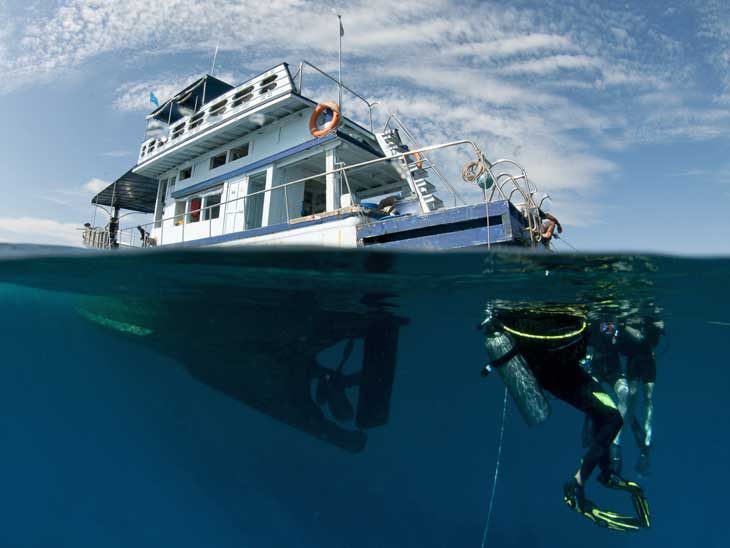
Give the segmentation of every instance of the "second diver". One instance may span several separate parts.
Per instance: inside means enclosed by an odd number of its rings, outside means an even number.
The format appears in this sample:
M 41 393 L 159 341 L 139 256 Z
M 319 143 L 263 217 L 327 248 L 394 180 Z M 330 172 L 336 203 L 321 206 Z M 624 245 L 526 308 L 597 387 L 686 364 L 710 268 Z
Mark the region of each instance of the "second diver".
M 576 472 L 564 486 L 564 503 L 599 526 L 620 531 L 633 531 L 650 527 L 650 515 L 647 501 L 640 486 L 619 476 L 610 464 L 610 446 L 623 425 L 622 417 L 612 399 L 580 365 L 586 353 L 587 325 L 585 316 L 578 311 L 563 308 L 537 311 L 490 306 L 481 325 L 485 335 L 485 345 L 491 362 L 484 371 L 496 370 L 502 378 L 528 424 L 537 424 L 548 417 L 550 410 L 543 389 L 589 416 L 593 424 L 592 438 Z M 595 468 L 599 468 L 598 481 L 606 487 L 626 491 L 631 495 L 636 515 L 628 516 L 602 509 L 588 499 L 585 493 L 585 485 Z

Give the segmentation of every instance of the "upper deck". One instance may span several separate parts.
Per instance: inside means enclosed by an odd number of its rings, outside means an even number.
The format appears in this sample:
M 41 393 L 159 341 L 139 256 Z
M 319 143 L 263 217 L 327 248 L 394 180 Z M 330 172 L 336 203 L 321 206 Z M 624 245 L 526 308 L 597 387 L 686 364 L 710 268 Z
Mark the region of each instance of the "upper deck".
M 274 121 L 314 106 L 313 101 L 300 96 L 285 62 L 235 87 L 206 75 L 171 98 L 147 117 L 147 132 L 150 136 L 141 145 L 137 163 L 133 172 L 149 177 L 155 177 L 176 166 L 201 155 L 237 138 L 257 130 Z

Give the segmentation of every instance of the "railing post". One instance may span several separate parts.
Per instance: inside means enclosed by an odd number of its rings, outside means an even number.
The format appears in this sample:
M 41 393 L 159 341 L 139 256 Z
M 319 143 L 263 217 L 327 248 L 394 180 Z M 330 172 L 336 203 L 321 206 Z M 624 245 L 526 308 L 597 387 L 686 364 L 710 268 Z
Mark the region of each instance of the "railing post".
M 290 219 L 289 216 L 289 210 L 288 199 L 287 188 L 288 186 L 285 182 L 284 187 L 284 197 L 286 212 L 286 218 L 288 224 Z

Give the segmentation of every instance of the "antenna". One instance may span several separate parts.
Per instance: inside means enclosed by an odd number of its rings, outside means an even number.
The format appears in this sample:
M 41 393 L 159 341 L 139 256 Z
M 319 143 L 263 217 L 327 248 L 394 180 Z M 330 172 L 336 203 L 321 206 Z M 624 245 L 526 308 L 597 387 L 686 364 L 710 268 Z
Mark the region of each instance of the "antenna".
M 342 108 L 342 37 L 344 34 L 344 28 L 342 24 L 342 15 L 338 13 L 334 8 L 331 8 L 331 12 L 337 16 L 338 20 L 339 39 L 338 54 L 338 77 L 339 99 L 339 104 L 341 110 Z
M 217 57 L 218 52 L 219 48 L 219 42 L 218 42 L 215 49 L 211 68 L 210 73 L 211 77 L 213 75 Z

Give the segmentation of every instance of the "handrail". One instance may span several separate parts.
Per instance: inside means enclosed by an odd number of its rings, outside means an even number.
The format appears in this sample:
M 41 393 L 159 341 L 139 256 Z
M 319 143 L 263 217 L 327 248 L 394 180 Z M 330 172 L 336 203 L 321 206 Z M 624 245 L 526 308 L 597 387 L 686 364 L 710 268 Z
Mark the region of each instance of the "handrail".
M 362 96 L 340 81 L 313 64 L 303 59 L 300 63 L 299 68 L 296 74 L 299 76 L 299 81 L 298 92 L 302 95 L 303 83 L 304 65 L 308 66 L 348 91 L 357 98 L 364 102 L 368 108 L 370 124 L 370 128 L 371 134 L 374 130 L 372 115 L 372 108 L 378 102 L 370 102 Z
M 436 164 L 426 157 L 427 160 L 439 179 L 445 184 L 450 191 L 454 200 L 454 206 L 457 206 L 457 197 L 462 203 L 467 204 L 466 200 L 461 196 L 455 188 L 441 172 L 438 168 Z M 386 129 L 391 119 L 393 119 L 396 123 L 404 132 L 414 146 L 419 146 L 416 138 L 395 113 L 389 113 L 388 119 L 386 120 L 385 127 Z
M 202 217 L 204 211 L 217 207 L 227 209 L 229 204 L 248 199 L 261 194 L 265 194 L 283 189 L 286 197 L 287 188 L 297 184 L 301 184 L 314 179 L 336 174 L 342 174 L 349 192 L 353 195 L 346 175 L 348 171 L 352 171 L 385 162 L 419 153 L 465 145 L 471 146 L 476 158 L 480 157 L 481 152 L 478 146 L 470 139 L 459 140 L 412 150 L 387 157 L 378 158 L 350 165 L 342 165 L 318 174 L 312 175 L 281 184 L 274 187 L 257 191 L 209 206 L 202 207 L 193 211 L 189 211 L 147 223 L 124 228 L 119 230 L 120 235 L 126 231 L 136 230 L 138 226 L 144 228 L 160 224 L 163 231 L 165 221 L 172 221 L 189 215 L 193 213 L 200 213 Z M 287 222 L 291 221 L 287 213 Z M 182 225 L 190 224 L 183 221 Z

